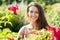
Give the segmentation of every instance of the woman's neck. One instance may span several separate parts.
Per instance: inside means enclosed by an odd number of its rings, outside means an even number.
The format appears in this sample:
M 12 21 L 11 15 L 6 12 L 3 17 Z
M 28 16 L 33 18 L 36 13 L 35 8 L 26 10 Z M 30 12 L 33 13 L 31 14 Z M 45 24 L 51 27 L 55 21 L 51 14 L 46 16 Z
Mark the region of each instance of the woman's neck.
M 36 22 L 32 22 L 30 23 L 33 29 L 38 29 L 37 23 Z

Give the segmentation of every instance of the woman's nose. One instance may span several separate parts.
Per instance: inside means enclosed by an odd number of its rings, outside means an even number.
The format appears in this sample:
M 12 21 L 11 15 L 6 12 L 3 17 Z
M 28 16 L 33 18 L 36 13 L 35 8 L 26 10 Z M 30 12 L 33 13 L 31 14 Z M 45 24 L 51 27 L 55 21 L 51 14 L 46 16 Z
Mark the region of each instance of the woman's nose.
M 35 13 L 35 12 L 33 12 L 32 14 L 34 17 Z

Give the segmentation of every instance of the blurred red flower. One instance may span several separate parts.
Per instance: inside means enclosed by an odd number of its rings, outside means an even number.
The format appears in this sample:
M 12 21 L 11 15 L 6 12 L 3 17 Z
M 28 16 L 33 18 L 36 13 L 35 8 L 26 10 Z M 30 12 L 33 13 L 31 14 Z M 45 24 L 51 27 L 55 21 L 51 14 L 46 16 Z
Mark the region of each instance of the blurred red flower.
M 12 38 L 8 37 L 8 40 L 14 40 L 13 36 Z
M 16 16 L 17 14 L 16 10 L 18 10 L 18 5 L 17 4 L 14 6 L 8 6 L 8 10 L 12 10 L 13 11 Z
M 47 26 L 45 27 L 49 30 L 51 30 L 52 34 L 51 33 L 52 36 L 50 40 L 60 40 L 60 26 L 59 28 L 52 26 Z

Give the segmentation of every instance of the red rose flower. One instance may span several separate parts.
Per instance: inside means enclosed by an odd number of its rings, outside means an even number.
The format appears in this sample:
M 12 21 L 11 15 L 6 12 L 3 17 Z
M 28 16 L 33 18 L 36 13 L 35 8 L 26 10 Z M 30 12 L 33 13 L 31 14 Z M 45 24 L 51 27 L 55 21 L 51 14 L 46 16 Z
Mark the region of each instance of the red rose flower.
M 8 6 L 8 10 L 12 10 L 13 11 L 16 16 L 17 14 L 16 10 L 18 10 L 18 5 L 14 5 L 16 6 Z
M 49 40 L 60 40 L 60 28 L 57 28 L 53 26 L 47 26 L 45 27 L 49 30 L 51 30 L 52 34 L 51 39 Z

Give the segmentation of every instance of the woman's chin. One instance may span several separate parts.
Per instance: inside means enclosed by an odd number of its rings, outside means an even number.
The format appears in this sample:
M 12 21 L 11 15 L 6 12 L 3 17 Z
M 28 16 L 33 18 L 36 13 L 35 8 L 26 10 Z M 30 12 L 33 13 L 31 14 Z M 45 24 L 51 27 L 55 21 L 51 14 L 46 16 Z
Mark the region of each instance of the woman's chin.
M 36 20 L 31 20 L 31 22 L 36 22 Z

